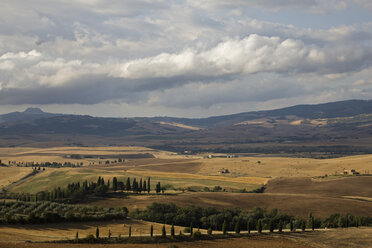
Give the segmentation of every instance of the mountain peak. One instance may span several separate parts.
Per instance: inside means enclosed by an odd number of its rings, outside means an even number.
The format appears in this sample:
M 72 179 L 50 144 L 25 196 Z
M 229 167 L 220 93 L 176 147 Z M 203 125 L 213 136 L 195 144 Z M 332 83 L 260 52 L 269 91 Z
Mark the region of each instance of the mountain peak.
M 39 108 L 35 108 L 31 107 L 29 108 L 27 108 L 24 112 L 24 113 L 33 114 L 41 114 L 45 113 Z

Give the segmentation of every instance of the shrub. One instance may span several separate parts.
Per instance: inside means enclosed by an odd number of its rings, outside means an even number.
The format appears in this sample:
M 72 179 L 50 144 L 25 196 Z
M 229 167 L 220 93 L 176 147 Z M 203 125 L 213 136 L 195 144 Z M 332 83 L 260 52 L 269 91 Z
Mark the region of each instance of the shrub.
M 192 236 L 193 239 L 197 239 L 201 238 L 202 235 L 200 231 L 197 231 L 193 233 Z

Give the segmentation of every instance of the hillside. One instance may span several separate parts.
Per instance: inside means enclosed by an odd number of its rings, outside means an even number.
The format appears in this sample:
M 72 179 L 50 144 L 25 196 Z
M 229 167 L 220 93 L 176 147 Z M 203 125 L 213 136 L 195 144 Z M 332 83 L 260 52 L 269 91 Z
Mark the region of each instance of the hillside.
M 46 113 L 38 109 L 28 109 L 24 112 L 17 112 L 0 115 L 0 146 L 31 146 L 68 145 L 138 145 L 177 151 L 191 150 L 195 152 L 203 151 L 265 153 L 289 153 L 330 152 L 340 154 L 372 153 L 372 149 L 369 145 L 372 139 L 372 101 L 351 100 L 346 101 L 312 105 L 300 105 L 281 109 L 241 113 L 237 114 L 196 119 L 167 117 L 107 118 L 82 115 L 70 115 Z

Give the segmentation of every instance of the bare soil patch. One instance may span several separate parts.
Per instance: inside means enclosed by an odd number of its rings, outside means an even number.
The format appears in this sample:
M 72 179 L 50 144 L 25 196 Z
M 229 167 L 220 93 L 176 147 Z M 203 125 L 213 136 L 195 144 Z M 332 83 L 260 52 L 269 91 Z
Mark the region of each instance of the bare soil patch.
M 353 196 L 372 197 L 372 176 L 353 176 L 349 177 L 343 177 L 330 180 L 313 180 L 309 178 L 282 178 L 270 180 L 267 185 L 265 192 L 270 193 L 304 194 L 315 194 L 327 196 Z

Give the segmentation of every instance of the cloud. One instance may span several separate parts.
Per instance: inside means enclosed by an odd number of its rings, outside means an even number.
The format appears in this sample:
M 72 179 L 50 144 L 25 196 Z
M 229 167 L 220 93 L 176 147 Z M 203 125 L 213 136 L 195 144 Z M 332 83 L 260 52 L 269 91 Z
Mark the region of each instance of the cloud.
M 372 55 L 372 49 L 368 47 L 345 46 L 341 45 L 335 46 L 331 46 L 325 45 L 321 47 L 312 44 L 308 45 L 300 40 L 261 36 L 253 34 L 243 39 L 229 39 L 206 51 L 197 51 L 192 49 L 188 49 L 176 54 L 163 53 L 156 56 L 131 61 L 124 63 L 121 67 L 121 71 L 118 76 L 125 78 L 147 78 L 170 77 L 186 75 L 195 75 L 209 77 L 238 74 L 250 74 L 264 72 L 289 73 L 301 73 L 316 72 L 323 74 L 346 72 L 356 70 L 360 70 L 371 65 L 369 59 Z
M 371 8 L 369 1 L 357 0 L 336 1 L 314 0 L 265 0 L 261 1 L 245 0 L 232 1 L 222 0 L 183 0 L 179 1 L 153 0 L 106 1 L 102 0 L 52 1 L 40 1 L 5 0 L 0 11 L 0 104 L 83 105 L 107 105 L 116 103 L 148 111 L 154 106 L 162 111 L 180 109 L 187 107 L 201 113 L 216 111 L 220 107 L 224 109 L 282 103 L 286 98 L 295 100 L 330 99 L 372 96 L 369 81 L 372 57 L 372 37 L 371 26 L 372 20 L 367 17 L 359 18 L 360 5 L 367 10 Z M 320 18 L 318 26 L 312 26 L 314 18 Z M 302 16 L 311 22 L 306 24 L 297 16 Z

